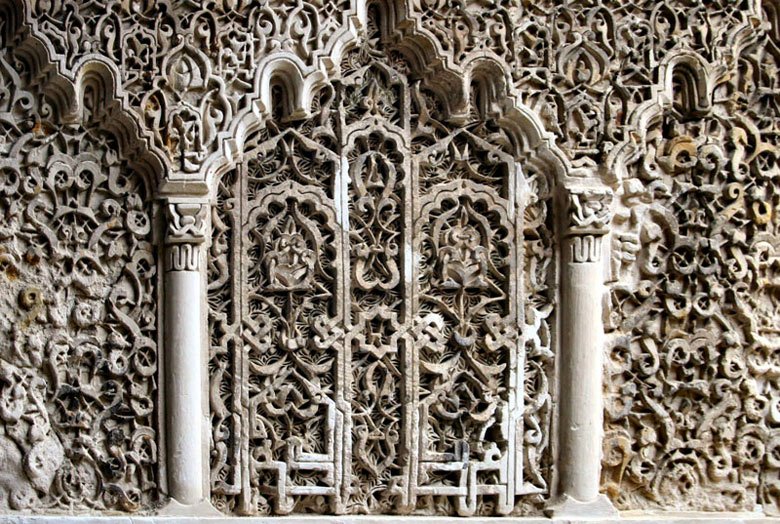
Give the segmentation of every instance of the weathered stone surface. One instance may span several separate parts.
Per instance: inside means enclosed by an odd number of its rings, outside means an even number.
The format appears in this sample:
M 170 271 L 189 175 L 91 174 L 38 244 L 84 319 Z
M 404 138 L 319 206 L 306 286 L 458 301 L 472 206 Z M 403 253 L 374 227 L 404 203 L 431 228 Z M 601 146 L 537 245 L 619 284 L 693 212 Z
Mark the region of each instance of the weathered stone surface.
M 0 337 L 0 389 L 2 508 L 17 510 L 51 510 L 77 508 L 132 511 L 152 507 L 159 499 L 157 422 L 155 415 L 157 387 L 157 259 L 152 241 L 152 201 L 148 181 L 120 158 L 117 141 L 89 116 L 87 108 L 95 103 L 95 85 L 86 86 L 80 123 L 66 124 L 32 83 L 32 72 L 4 48 L 0 57 L 3 92 L 3 142 L 0 148 L 0 178 L 2 185 L 2 224 L 0 228 L 0 263 L 2 270 Z
M 779 513 L 780 486 L 777 325 L 780 11 L 778 0 L 539 0 L 385 0 L 36 1 L 0 0 L 0 462 L 0 507 L 7 511 L 168 514 L 166 522 L 197 515 L 254 516 L 299 514 L 412 515 L 418 518 L 525 516 L 617 521 L 613 509 L 657 511 L 637 519 L 699 519 L 673 510 Z M 758 522 L 759 514 L 719 516 Z

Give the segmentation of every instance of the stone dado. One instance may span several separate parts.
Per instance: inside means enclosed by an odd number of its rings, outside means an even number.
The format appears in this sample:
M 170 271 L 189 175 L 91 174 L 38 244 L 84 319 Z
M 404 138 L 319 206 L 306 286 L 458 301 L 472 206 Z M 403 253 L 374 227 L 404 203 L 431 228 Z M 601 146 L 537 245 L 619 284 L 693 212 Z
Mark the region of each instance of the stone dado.
M 161 1 L 1 0 L 0 9 L 0 305 L 0 503 L 5 521 L 174 520 L 292 515 L 295 522 L 398 521 L 389 515 L 412 515 L 426 522 L 488 522 L 491 517 L 646 522 L 664 519 L 763 522 L 780 512 L 780 215 L 780 75 L 780 3 L 776 0 L 582 0 L 529 2 L 518 0 L 259 0 Z

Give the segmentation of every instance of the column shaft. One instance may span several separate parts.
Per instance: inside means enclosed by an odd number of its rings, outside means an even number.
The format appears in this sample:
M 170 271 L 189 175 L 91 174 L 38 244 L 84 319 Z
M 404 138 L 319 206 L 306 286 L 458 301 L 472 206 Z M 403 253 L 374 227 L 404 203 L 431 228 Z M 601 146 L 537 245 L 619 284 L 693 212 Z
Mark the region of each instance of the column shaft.
M 202 414 L 201 313 L 200 309 L 201 295 L 201 279 L 198 271 L 168 271 L 165 278 L 165 322 L 167 349 L 167 379 L 166 386 L 168 477 L 170 495 L 182 504 L 194 504 L 203 500 L 203 441 L 201 428 Z
M 608 230 L 612 192 L 606 187 L 569 187 L 566 194 L 566 219 L 561 252 L 561 324 L 559 408 L 558 503 L 552 513 L 557 516 L 600 515 L 614 515 L 615 510 L 606 498 L 599 495 L 603 424 L 602 376 L 603 368 L 604 334 L 602 314 L 602 300 L 604 289 L 604 271 L 602 261 L 602 241 Z
M 165 307 L 164 324 L 166 348 L 166 399 L 167 471 L 169 495 L 180 504 L 192 505 L 204 503 L 204 458 L 207 452 L 204 440 L 204 379 L 203 336 L 204 330 L 202 313 L 204 292 L 200 269 L 200 247 L 206 238 L 208 206 L 202 202 L 185 201 L 169 201 L 166 207 L 167 223 L 165 242 Z
M 599 492 L 599 472 L 601 452 L 602 422 L 602 372 L 603 328 L 601 314 L 601 298 L 603 283 L 601 263 L 568 263 L 564 269 L 561 297 L 563 309 L 560 357 L 563 363 L 561 371 L 560 426 L 560 491 L 578 501 L 587 502 L 597 499 Z

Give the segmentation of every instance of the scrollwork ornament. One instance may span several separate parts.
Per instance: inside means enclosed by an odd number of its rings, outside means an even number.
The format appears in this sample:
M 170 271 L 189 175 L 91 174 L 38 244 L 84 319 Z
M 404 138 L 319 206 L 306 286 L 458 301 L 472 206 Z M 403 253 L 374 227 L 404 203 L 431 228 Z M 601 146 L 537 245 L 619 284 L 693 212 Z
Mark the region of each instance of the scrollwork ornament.
M 612 192 L 606 189 L 590 188 L 567 188 L 566 193 L 567 222 L 566 227 L 567 233 L 575 233 L 579 234 L 591 231 L 605 233 L 610 222 L 611 212 Z
M 0 151 L 2 233 L 0 237 L 0 278 L 3 282 L 0 304 L 7 313 L 0 323 L 0 340 L 5 348 L 0 354 L 0 456 L 4 476 L 0 485 L 0 506 L 8 510 L 45 512 L 72 511 L 141 511 L 160 504 L 157 428 L 157 261 L 152 239 L 152 191 L 148 180 L 121 157 L 120 139 L 86 119 L 64 125 L 45 105 L 44 98 L 22 69 L 0 72 L 6 85 L 12 82 L 4 124 L 10 130 Z M 15 60 L 8 49 L 2 49 L 0 64 Z M 53 118 L 44 124 L 42 116 Z
M 780 310 L 778 95 L 780 8 L 775 0 L 625 1 L 410 0 L 401 4 L 339 0 L 93 1 L 57 0 L 7 4 L 0 56 L 0 276 L 0 303 L 9 312 L 0 324 L 0 460 L 9 476 L 0 480 L 0 505 L 14 510 L 145 511 L 157 503 L 157 251 L 153 245 L 154 175 L 199 196 L 208 180 L 213 197 L 162 200 L 164 270 L 205 272 L 208 283 L 211 502 L 226 514 L 336 513 L 453 515 L 538 514 L 554 489 L 552 413 L 557 406 L 558 289 L 559 271 L 590 270 L 609 252 L 605 394 L 602 489 L 620 509 L 751 510 L 757 504 L 776 514 L 780 499 L 778 358 Z
M 550 488 L 549 447 L 552 361 L 550 327 L 555 310 L 548 291 L 554 236 L 550 231 L 553 188 L 547 174 L 530 169 L 521 182 L 518 156 L 506 131 L 475 114 L 458 127 L 446 121 L 437 94 L 408 79 L 409 64 L 380 43 L 380 9 L 372 6 L 367 39 L 342 60 L 342 78 L 320 91 L 310 119 L 285 119 L 284 106 L 276 108 L 266 127 L 247 142 L 244 163 L 221 180 L 212 218 L 210 281 L 212 446 L 212 501 L 225 512 L 255 515 L 297 513 L 506 515 L 538 504 Z M 511 195 L 525 183 L 531 201 L 521 215 Z M 529 286 L 519 290 L 519 272 L 528 273 Z M 517 298 L 529 295 L 528 319 Z M 521 260 L 520 239 L 527 234 L 527 255 Z M 525 350 L 529 361 L 524 370 L 517 352 Z M 248 460 L 248 471 L 235 466 Z
M 765 131 L 775 126 L 779 115 L 775 104 L 768 105 L 758 92 L 775 85 L 756 71 L 777 71 L 776 58 L 765 50 L 776 45 L 776 7 L 765 1 L 766 32 L 745 29 L 745 47 L 731 48 L 730 76 L 717 77 L 724 64 L 711 53 L 724 44 L 707 38 L 692 46 L 697 51 L 665 51 L 670 55 L 666 89 L 659 100 L 645 102 L 643 124 L 636 130 L 642 138 L 616 197 L 618 204 L 612 233 L 613 275 L 607 324 L 611 330 L 607 364 L 603 487 L 619 507 L 725 511 L 748 510 L 758 501 L 767 513 L 777 514 L 776 469 L 768 455 L 777 423 L 769 406 L 777 396 L 774 378 L 776 337 L 769 325 L 776 316 L 774 263 L 777 232 L 777 137 Z M 727 9 L 719 5 L 696 11 L 696 17 L 734 24 Z M 670 30 L 682 20 L 670 5 L 656 14 L 656 19 L 671 22 Z M 725 104 L 722 95 L 728 92 L 734 102 Z

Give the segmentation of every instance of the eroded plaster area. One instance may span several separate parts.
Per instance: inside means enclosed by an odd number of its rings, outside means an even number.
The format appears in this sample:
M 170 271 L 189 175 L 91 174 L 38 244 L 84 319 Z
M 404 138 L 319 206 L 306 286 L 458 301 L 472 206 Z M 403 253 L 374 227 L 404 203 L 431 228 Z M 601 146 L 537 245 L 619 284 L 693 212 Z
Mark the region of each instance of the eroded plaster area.
M 645 143 L 640 155 L 626 166 L 628 175 L 618 195 L 622 204 L 613 223 L 613 269 L 607 325 L 611 335 L 607 350 L 604 488 L 621 507 L 670 507 L 713 511 L 751 509 L 757 501 L 774 509 L 778 494 L 778 466 L 775 456 L 778 443 L 777 325 L 778 303 L 778 142 L 777 99 L 761 85 L 778 81 L 773 44 L 762 42 L 741 52 L 735 74 L 713 69 L 696 60 L 675 65 L 671 78 L 675 96 L 654 109 L 653 119 L 641 131 Z
M 146 181 L 120 158 L 116 140 L 88 117 L 97 92 L 89 87 L 85 93 L 83 118 L 68 124 L 33 86 L 30 69 L 4 50 L 0 56 L 3 125 L 0 167 L 2 223 L 0 227 L 0 302 L 3 312 L 0 322 L 0 504 L 7 509 L 40 511 L 80 509 L 134 511 L 151 507 L 160 498 L 157 419 L 157 267 L 152 241 L 151 195 Z

